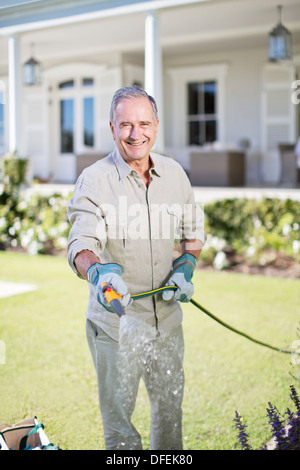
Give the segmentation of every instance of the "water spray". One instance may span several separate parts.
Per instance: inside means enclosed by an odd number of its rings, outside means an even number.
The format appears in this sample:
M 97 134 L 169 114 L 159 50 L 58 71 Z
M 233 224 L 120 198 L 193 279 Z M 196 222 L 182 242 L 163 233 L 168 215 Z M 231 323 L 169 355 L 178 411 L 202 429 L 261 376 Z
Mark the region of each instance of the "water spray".
M 273 346 L 269 344 L 256 339 L 226 323 L 219 318 L 214 315 L 208 310 L 202 306 L 197 302 L 193 298 L 189 301 L 197 308 L 224 327 L 257 344 L 266 347 L 275 351 L 283 353 L 292 355 L 293 354 L 299 355 L 300 353 L 299 351 L 292 351 Z M 107 300 L 116 313 L 120 318 L 125 315 L 125 311 L 120 301 L 121 296 L 112 289 L 112 287 L 105 283 L 102 284 L 102 289 Z M 137 294 L 131 296 L 133 300 L 136 298 L 141 298 L 156 294 L 165 290 L 176 290 L 178 286 L 165 286 L 160 288 L 150 291 Z

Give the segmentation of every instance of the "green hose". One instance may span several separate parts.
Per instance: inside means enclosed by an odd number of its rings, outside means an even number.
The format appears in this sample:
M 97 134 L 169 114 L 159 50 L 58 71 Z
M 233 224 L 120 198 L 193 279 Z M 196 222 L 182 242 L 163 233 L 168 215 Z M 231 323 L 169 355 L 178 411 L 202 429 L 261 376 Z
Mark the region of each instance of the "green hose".
M 189 301 L 196 307 L 207 315 L 214 320 L 226 328 L 255 343 L 273 350 L 279 352 L 289 354 L 300 354 L 300 352 L 295 351 L 291 351 L 276 347 L 266 343 L 253 338 L 247 334 L 240 331 L 228 324 L 223 321 L 214 315 L 201 305 L 193 299 Z M 132 299 L 136 299 L 154 295 L 161 292 L 165 290 L 177 290 L 177 286 L 165 286 L 160 288 L 138 294 L 132 295 Z

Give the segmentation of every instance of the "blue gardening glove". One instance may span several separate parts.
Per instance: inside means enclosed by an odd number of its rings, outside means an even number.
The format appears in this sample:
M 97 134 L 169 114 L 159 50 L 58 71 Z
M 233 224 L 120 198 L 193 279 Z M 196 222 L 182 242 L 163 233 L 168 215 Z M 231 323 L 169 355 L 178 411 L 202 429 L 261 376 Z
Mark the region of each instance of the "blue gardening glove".
M 173 299 L 177 300 L 181 302 L 189 302 L 194 292 L 194 287 L 191 281 L 196 265 L 196 258 L 192 255 L 186 253 L 178 258 L 173 262 L 173 267 L 172 274 L 166 286 L 172 286 L 177 285 L 177 291 L 164 291 L 162 296 L 164 300 L 169 301 Z
M 107 310 L 111 312 L 115 312 L 114 311 L 107 301 L 105 297 L 101 286 L 104 282 L 110 285 L 112 289 L 122 296 L 119 300 L 124 308 L 128 307 L 132 302 L 131 296 L 128 292 L 127 287 L 121 277 L 123 270 L 121 266 L 117 264 L 113 263 L 109 263 L 105 264 L 96 263 L 89 268 L 87 274 L 87 278 L 90 283 L 94 286 L 94 290 L 97 301 Z

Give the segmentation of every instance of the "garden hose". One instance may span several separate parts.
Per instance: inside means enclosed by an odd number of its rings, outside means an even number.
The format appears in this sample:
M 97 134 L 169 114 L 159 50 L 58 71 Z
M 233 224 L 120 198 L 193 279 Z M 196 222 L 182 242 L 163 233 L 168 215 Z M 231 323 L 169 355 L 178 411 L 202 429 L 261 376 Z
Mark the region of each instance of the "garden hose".
M 236 333 L 245 338 L 259 345 L 266 347 L 275 351 L 287 354 L 300 354 L 300 351 L 291 351 L 276 347 L 269 344 L 256 339 L 226 323 L 217 317 L 205 308 L 192 298 L 190 301 L 193 305 L 203 312 L 211 318 L 223 326 L 231 331 Z M 133 300 L 149 296 L 154 295 L 163 291 L 168 290 L 177 290 L 177 286 L 165 286 L 150 291 L 132 295 L 130 296 Z M 105 295 L 109 293 L 106 297 L 108 301 L 114 309 L 111 301 L 117 302 L 117 300 L 120 296 L 118 294 L 112 295 L 112 289 L 103 286 Z M 115 310 L 119 317 L 126 313 L 125 312 L 119 301 L 120 306 L 119 304 Z
M 255 343 L 262 346 L 266 347 L 275 351 L 287 354 L 300 354 L 300 352 L 295 351 L 291 351 L 276 347 L 256 339 L 226 323 L 214 315 L 209 311 L 192 298 L 190 301 L 193 305 L 203 312 L 211 318 L 226 328 Z M 132 299 L 142 298 L 148 296 L 156 294 L 165 290 L 175 290 L 178 288 L 175 286 L 166 286 L 150 291 L 139 294 L 131 295 Z

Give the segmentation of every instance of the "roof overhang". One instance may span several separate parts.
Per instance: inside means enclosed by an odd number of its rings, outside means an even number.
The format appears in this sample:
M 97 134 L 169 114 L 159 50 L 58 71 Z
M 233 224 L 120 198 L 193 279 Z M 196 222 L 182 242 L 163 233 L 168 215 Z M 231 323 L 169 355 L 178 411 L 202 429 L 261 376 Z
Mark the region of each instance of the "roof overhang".
M 50 5 L 48 0 L 20 0 L 13 3 L 6 2 L 7 5 L 0 7 L 0 35 L 11 35 L 46 28 L 96 20 L 117 16 L 135 14 L 155 10 L 169 9 L 171 8 L 202 3 L 212 2 L 216 0 L 147 0 L 143 1 L 137 0 L 127 0 L 123 1 L 115 0 L 103 0 L 100 2 L 95 0 L 63 1 L 52 1 Z

